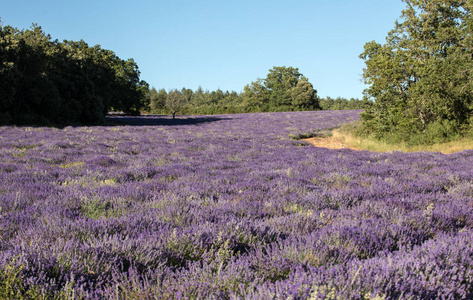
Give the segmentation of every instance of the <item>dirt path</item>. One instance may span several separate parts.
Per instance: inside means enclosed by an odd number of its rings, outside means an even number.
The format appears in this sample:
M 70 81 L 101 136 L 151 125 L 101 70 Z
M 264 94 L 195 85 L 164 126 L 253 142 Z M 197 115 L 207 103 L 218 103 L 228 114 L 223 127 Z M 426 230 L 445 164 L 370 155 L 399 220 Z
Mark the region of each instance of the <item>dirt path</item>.
M 346 148 L 358 151 L 362 149 L 359 149 L 352 147 L 343 144 L 331 137 L 312 137 L 314 138 L 301 139 L 308 142 L 314 146 L 317 147 L 321 147 L 331 149 L 344 149 Z

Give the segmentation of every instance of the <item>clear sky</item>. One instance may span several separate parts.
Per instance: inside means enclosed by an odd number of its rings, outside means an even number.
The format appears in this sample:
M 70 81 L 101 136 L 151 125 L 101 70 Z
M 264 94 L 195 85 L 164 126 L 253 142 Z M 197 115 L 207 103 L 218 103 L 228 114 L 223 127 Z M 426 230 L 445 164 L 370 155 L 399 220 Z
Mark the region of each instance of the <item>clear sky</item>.
M 307 77 L 321 97 L 361 98 L 365 86 L 362 82 L 363 62 L 359 57 L 365 43 L 374 40 L 383 44 L 386 36 L 406 5 L 400 0 L 195 0 L 19 0 L 0 0 L 0 15 L 3 24 L 26 30 L 35 22 L 54 39 L 78 41 L 82 39 L 91 46 L 98 44 L 105 48 L 113 51 L 122 59 L 134 58 L 141 72 L 141 78 L 158 89 L 189 88 L 195 90 L 200 86 L 211 91 L 217 89 L 241 92 L 245 86 L 258 78 L 265 78 L 272 66 L 298 67 L 301 73 Z

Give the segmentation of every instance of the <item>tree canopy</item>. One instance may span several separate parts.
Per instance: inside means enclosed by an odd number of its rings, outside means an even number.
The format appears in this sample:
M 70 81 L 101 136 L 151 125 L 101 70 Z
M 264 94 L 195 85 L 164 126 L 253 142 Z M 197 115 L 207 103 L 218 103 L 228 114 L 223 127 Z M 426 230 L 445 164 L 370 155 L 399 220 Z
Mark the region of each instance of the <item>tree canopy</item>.
M 365 60 L 364 81 L 370 86 L 365 91 L 365 97 L 376 103 L 363 114 L 364 128 L 378 138 L 387 138 L 414 143 L 442 141 L 462 132 L 472 124 L 473 96 L 473 51 L 472 34 L 473 24 L 471 12 L 473 4 L 468 0 L 403 0 L 407 7 L 402 11 L 401 20 L 396 22 L 393 30 L 387 34 L 386 43 L 382 45 L 373 41 L 366 44 L 360 57 Z
M 185 96 L 187 96 L 189 92 L 188 91 L 184 89 L 184 92 L 180 92 L 176 89 L 171 91 L 167 94 L 165 101 L 165 105 L 171 112 L 174 120 L 177 112 L 179 112 L 188 101 L 188 97 Z
M 278 68 L 276 66 L 269 70 L 266 79 L 260 79 L 245 86 L 244 89 L 243 97 L 247 105 L 250 107 L 259 109 L 263 111 L 273 111 L 315 109 L 320 109 L 316 91 L 306 77 L 301 74 L 297 68 L 283 66 Z
M 137 65 L 132 59 L 122 60 L 112 51 L 103 49 L 98 45 L 91 47 L 84 41 L 55 41 L 38 26 L 34 24 L 29 30 L 21 30 L 8 26 L 0 26 L 0 124 L 95 124 L 104 122 L 104 117 L 109 110 L 118 110 L 131 114 L 139 114 L 140 109 L 147 104 L 145 95 L 148 90 L 147 83 L 139 79 L 140 72 Z

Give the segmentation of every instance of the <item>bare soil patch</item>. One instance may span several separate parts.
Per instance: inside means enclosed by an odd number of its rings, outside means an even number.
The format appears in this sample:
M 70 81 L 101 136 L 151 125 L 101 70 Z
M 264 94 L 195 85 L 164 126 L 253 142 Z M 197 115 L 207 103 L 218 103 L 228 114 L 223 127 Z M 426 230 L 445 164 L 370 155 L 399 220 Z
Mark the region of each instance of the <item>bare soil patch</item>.
M 313 138 L 301 139 L 308 142 L 314 146 L 319 147 L 331 149 L 350 149 L 354 150 L 359 151 L 362 149 L 355 148 L 342 143 L 332 137 L 311 137 Z

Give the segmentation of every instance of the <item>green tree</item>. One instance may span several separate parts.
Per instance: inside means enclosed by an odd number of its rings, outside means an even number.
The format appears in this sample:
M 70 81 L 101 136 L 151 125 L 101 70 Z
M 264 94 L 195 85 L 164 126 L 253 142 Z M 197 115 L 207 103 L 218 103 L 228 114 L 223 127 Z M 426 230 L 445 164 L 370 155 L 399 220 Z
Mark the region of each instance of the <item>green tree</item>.
M 167 95 L 166 99 L 165 104 L 168 109 L 172 114 L 173 119 L 175 119 L 175 117 L 176 113 L 181 111 L 187 102 L 187 97 L 179 91 L 176 88 L 175 90 L 171 90 Z
M 103 123 L 105 114 L 112 108 L 133 114 L 138 114 L 140 110 L 150 105 L 145 96 L 149 89 L 148 84 L 140 79 L 138 67 L 132 59 L 123 60 L 116 56 L 113 51 L 101 49 L 99 45 L 90 48 L 84 41 L 67 41 L 59 42 L 53 39 L 35 24 L 28 30 L 20 30 L 7 26 L 0 26 L 0 124 L 49 124 Z
M 261 111 L 267 110 L 267 106 L 269 102 L 269 92 L 265 86 L 263 80 L 258 78 L 256 81 L 246 85 L 242 96 L 244 100 L 245 105 L 249 111 L 256 111 L 263 110 Z
M 200 85 L 198 88 L 193 94 L 191 101 L 193 106 L 198 107 L 206 105 L 206 97 L 205 95 L 206 93 Z
M 9 124 L 12 120 L 11 110 L 14 104 L 16 92 L 19 84 L 19 80 L 21 76 L 21 72 L 18 68 L 19 58 L 19 41 L 15 38 L 13 33 L 14 29 L 8 26 L 4 27 L 0 24 L 0 96 L 0 124 Z
M 122 60 L 117 57 L 114 61 L 113 68 L 115 71 L 116 80 L 114 82 L 114 89 L 120 95 L 114 99 L 116 100 L 111 107 L 115 110 L 123 111 L 128 114 L 139 115 L 141 107 L 142 108 L 146 98 L 145 91 L 147 89 L 143 89 L 143 85 L 147 83 L 140 81 L 139 77 L 140 73 L 138 66 L 133 59 Z
M 283 67 L 274 67 L 270 70 L 265 79 L 260 79 L 245 86 L 243 94 L 244 103 L 248 107 L 250 111 L 281 111 L 286 110 L 315 109 L 319 108 L 315 91 L 307 78 L 302 75 L 297 68 L 281 66 Z
M 300 80 L 296 85 L 290 89 L 290 93 L 292 100 L 292 107 L 300 109 L 320 109 L 317 96 L 317 91 L 313 89 L 313 85 L 309 82 L 305 80 Z
M 325 97 L 327 98 L 322 98 L 318 99 L 321 109 L 326 110 L 366 110 L 370 108 L 373 104 L 373 102 L 366 99 L 361 100 L 353 98 L 349 99 L 338 97 L 334 99 L 330 97 Z
M 94 50 L 89 47 L 83 40 L 77 42 L 71 41 L 63 41 L 63 43 L 57 43 L 53 57 L 53 61 L 48 72 L 50 77 L 54 82 L 61 99 L 61 112 L 57 119 L 54 120 L 55 123 L 82 123 L 87 124 L 104 122 L 104 117 L 108 110 L 108 102 L 102 93 L 105 92 L 101 86 L 96 74 L 99 70 L 94 63 Z M 107 83 L 113 79 L 112 75 L 102 80 Z
M 3 59 L 0 73 L 2 77 L 0 81 L 4 83 L 3 87 L 5 94 L 5 98 L 2 102 L 0 114 L 10 116 L 11 121 L 18 124 L 37 123 L 47 124 L 49 120 L 58 114 L 59 98 L 53 82 L 48 71 L 51 64 L 51 56 L 54 50 L 54 43 L 49 35 L 45 34 L 39 26 L 33 24 L 30 30 L 20 30 L 7 26 L 1 28 L 2 34 L 2 47 Z
M 167 93 L 164 89 L 160 89 L 159 92 L 153 87 L 148 93 L 147 96 L 149 100 L 150 104 L 149 104 L 151 112 L 154 113 L 158 113 L 162 111 L 165 107 Z
M 297 84 L 301 80 L 307 81 L 309 80 L 299 72 L 298 68 L 288 67 L 283 66 L 281 67 L 274 67 L 270 69 L 268 74 L 264 82 L 266 89 L 269 90 L 270 102 L 273 107 L 283 108 L 290 109 L 292 101 L 291 96 L 291 91 Z
M 360 57 L 365 60 L 364 80 L 369 86 L 365 91 L 365 98 L 376 102 L 362 116 L 365 129 L 373 133 L 376 137 L 395 136 L 397 140 L 431 142 L 444 140 L 464 129 L 471 121 L 471 114 L 473 107 L 473 47 L 471 34 L 473 28 L 471 12 L 473 2 L 464 0 L 402 0 L 407 4 L 401 15 L 401 21 L 396 22 L 394 29 L 389 32 L 384 46 L 373 41 L 366 44 Z

